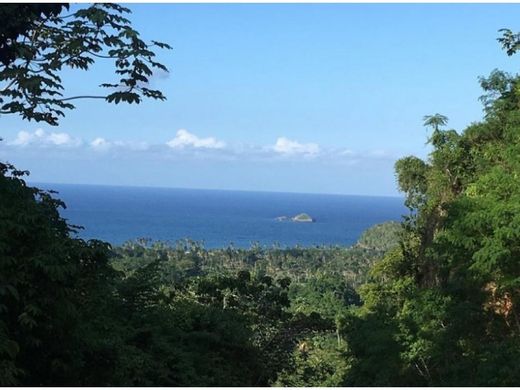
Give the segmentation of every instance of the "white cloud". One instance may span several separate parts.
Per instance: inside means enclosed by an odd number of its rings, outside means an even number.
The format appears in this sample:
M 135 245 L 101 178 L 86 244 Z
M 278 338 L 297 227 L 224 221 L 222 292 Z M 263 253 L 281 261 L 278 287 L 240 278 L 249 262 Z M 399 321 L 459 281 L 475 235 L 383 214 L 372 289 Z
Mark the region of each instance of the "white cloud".
M 17 136 L 17 138 L 10 144 L 15 145 L 24 146 L 30 144 L 33 139 L 36 135 L 25 131 L 20 131 Z
M 342 150 L 339 154 L 342 156 L 355 156 L 356 153 L 349 149 L 346 149 Z
M 94 139 L 90 144 L 93 149 L 101 151 L 104 150 L 108 150 L 112 145 L 110 142 L 105 139 L 101 137 L 97 137 L 99 138 Z
M 291 140 L 285 137 L 279 137 L 276 142 L 273 148 L 276 152 L 283 154 L 295 154 L 316 155 L 320 152 L 320 148 L 318 144 L 314 143 L 309 143 L 303 144 L 296 141 Z
M 177 132 L 175 137 L 166 143 L 169 147 L 174 148 L 183 148 L 188 147 L 195 148 L 220 149 L 225 147 L 225 143 L 216 139 L 213 137 L 204 138 L 200 138 L 184 129 L 177 130 Z
M 0 142 L 0 146 L 17 149 L 39 149 L 44 153 L 47 148 L 54 148 L 76 154 L 81 151 L 93 153 L 103 153 L 117 157 L 128 156 L 133 153 L 146 154 L 154 158 L 201 159 L 213 159 L 217 161 L 256 161 L 261 162 L 278 161 L 282 158 L 297 161 L 313 161 L 326 164 L 357 164 L 367 161 L 380 161 L 398 158 L 400 154 L 384 149 L 375 149 L 360 151 L 338 146 L 334 147 L 321 146 L 317 143 L 305 143 L 285 137 L 279 137 L 274 144 L 262 145 L 239 142 L 232 142 L 226 143 L 214 137 L 200 137 L 183 129 L 178 130 L 174 138 L 166 142 L 156 143 L 134 140 L 116 140 L 103 136 L 94 137 L 84 141 L 65 132 L 53 132 L 40 129 L 28 131 L 19 131 L 16 137 L 5 144 Z M 178 153 L 171 153 L 172 149 L 181 151 Z
M 109 141 L 102 137 L 96 137 L 90 144 L 91 148 L 97 151 L 105 151 L 116 148 L 120 150 L 140 151 L 147 150 L 149 147 L 148 143 L 139 141 L 122 141 L 118 140 L 114 141 Z
M 74 147 L 79 146 L 83 143 L 81 139 L 73 137 L 67 133 L 62 132 L 58 133 L 54 132 L 48 133 L 41 129 L 36 129 L 33 133 L 25 131 L 18 132 L 17 136 L 11 145 L 22 146 L 32 145 L 49 146 L 57 146 Z

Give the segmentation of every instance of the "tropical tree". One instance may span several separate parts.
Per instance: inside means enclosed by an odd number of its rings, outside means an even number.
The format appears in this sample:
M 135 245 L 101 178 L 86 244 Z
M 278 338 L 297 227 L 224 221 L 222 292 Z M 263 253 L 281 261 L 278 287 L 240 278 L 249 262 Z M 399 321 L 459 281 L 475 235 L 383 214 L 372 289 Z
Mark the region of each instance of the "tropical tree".
M 411 213 L 405 220 L 399 247 L 391 251 L 371 271 L 372 279 L 360 289 L 364 305 L 342 321 L 343 333 L 349 348 L 351 367 L 345 378 L 345 384 L 464 386 L 515 386 L 520 380 L 517 365 L 520 354 L 520 286 L 519 281 L 520 233 L 520 163 L 520 104 L 519 78 L 494 71 L 482 84 L 487 96 L 485 101 L 487 114 L 483 122 L 471 124 L 462 132 L 440 129 L 446 122 L 445 118 L 434 116 L 425 117 L 427 124 L 435 129 L 430 141 L 433 148 L 427 162 L 412 156 L 399 160 L 396 167 L 400 189 L 406 194 Z M 379 356 L 388 356 L 387 363 L 378 363 Z M 517 49 L 509 36 L 512 51 Z M 369 334 L 363 336 L 365 329 L 370 329 Z
M 164 100 L 163 92 L 149 88 L 150 78 L 156 70 L 167 72 L 167 68 L 155 59 L 154 48 L 171 48 L 167 44 L 155 41 L 144 42 L 126 17 L 130 10 L 118 4 L 100 3 L 63 14 L 70 9 L 69 4 L 3 4 L 0 9 L 0 115 L 17 114 L 28 120 L 42 121 L 52 125 L 57 125 L 60 117 L 64 116 L 64 110 L 74 108 L 73 101 L 80 99 L 101 99 L 110 103 L 139 103 L 145 98 Z M 114 63 L 115 79 L 99 86 L 107 92 L 93 95 L 66 96 L 60 73 L 65 68 L 87 70 L 97 61 L 110 61 Z
M 50 193 L 28 186 L 22 178 L 29 172 L 17 170 L 12 164 L 0 163 L 0 385 L 31 385 L 114 384 L 114 367 L 120 364 L 121 348 L 117 347 L 117 337 L 107 342 L 107 329 L 115 329 L 108 308 L 116 309 L 115 272 L 108 264 L 109 245 L 95 240 L 87 242 L 71 237 L 76 229 L 60 216 L 59 208 L 65 206 Z M 74 108 L 70 101 L 82 98 L 101 98 L 108 102 L 139 103 L 143 97 L 165 100 L 162 93 L 146 87 L 154 69 L 166 71 L 166 67 L 154 60 L 153 46 L 168 48 L 170 46 L 157 42 L 146 44 L 124 16 L 129 10 L 119 5 L 98 4 L 63 15 L 70 6 L 61 4 L 3 4 L 0 8 L 0 115 L 17 114 L 28 120 L 42 121 L 55 126 L 64 109 Z M 102 85 L 109 93 L 99 96 L 65 96 L 60 71 L 66 68 L 87 70 L 97 59 L 114 61 L 118 81 Z M 95 368 L 98 373 L 93 380 L 88 372 Z M 95 359 L 103 363 L 96 366 Z
M 431 127 L 434 131 L 438 131 L 440 127 L 442 127 L 446 125 L 449 119 L 445 116 L 437 113 L 432 115 L 427 115 L 423 117 L 424 125 L 424 126 Z

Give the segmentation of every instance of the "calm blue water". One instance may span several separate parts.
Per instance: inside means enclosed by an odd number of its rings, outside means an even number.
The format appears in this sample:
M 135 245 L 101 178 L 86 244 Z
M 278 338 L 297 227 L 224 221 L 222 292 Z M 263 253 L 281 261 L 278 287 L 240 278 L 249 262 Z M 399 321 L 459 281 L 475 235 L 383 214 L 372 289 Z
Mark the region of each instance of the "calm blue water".
M 59 190 L 58 197 L 65 201 L 68 208 L 61 213 L 70 223 L 85 226 L 78 235 L 86 239 L 95 238 L 107 241 L 116 245 L 135 238 L 146 238 L 173 242 L 179 239 L 186 238 L 203 241 L 207 248 L 224 247 L 231 243 L 237 247 L 247 248 L 254 242 L 270 246 L 277 243 L 283 246 L 348 245 L 355 243 L 363 231 L 374 224 L 390 220 L 398 220 L 406 212 L 402 198 L 330 195 L 201 190 L 53 184 L 39 184 L 39 188 Z M 316 219 L 316 223 L 279 222 L 275 218 L 279 216 L 293 216 L 304 212 Z

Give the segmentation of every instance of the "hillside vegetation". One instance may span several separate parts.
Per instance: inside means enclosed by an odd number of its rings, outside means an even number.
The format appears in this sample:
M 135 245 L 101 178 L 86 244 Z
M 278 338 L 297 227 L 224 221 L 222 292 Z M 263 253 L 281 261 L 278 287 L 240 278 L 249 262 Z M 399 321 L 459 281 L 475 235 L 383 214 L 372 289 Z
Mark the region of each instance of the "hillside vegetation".
M 381 224 L 364 233 L 357 244 L 350 248 L 335 247 L 295 248 L 206 249 L 196 242 L 182 241 L 172 246 L 140 240 L 115 248 L 101 241 L 76 239 L 75 229 L 59 213 L 64 204 L 51 194 L 25 184 L 26 173 L 7 163 L 0 163 L 0 385 L 49 386 L 516 386 L 520 385 L 520 87 L 520 77 L 496 71 L 481 80 L 485 118 L 460 132 L 447 128 L 448 119 L 440 114 L 424 117 L 432 150 L 427 160 L 408 155 L 395 164 L 398 186 L 405 194 L 410 213 L 399 223 Z M 62 6 L 37 4 L 2 8 L 4 19 L 11 35 L 3 35 L 6 52 L 1 73 L 9 85 L 3 91 L 3 113 L 56 124 L 64 109 L 74 107 L 57 98 L 62 87 L 56 73 L 64 65 L 86 69 L 94 62 L 88 52 L 101 53 L 114 47 L 128 88 L 105 96 L 106 101 L 138 103 L 142 97 L 164 99 L 161 93 L 144 87 L 152 73 L 146 63 L 161 70 L 164 66 L 153 61 L 154 54 L 120 14 L 126 9 L 116 5 L 98 5 L 76 11 L 72 19 L 59 19 Z M 510 56 L 520 47 L 520 36 L 505 29 L 499 41 Z M 89 37 L 92 45 L 81 45 Z M 38 60 L 43 53 L 49 61 Z
M 72 238 L 74 232 L 58 214 L 60 203 L 49 194 L 27 186 L 21 177 L 24 173 L 2 163 L 1 192 L 0 214 L 6 223 L 0 225 L 1 283 L 2 308 L 0 320 L 0 380 L 2 385 L 113 385 L 228 386 L 320 384 L 340 385 L 348 367 L 344 356 L 346 345 L 339 332 L 338 319 L 361 302 L 355 288 L 367 280 L 367 270 L 385 251 L 375 246 L 369 249 L 356 245 L 351 248 L 332 247 L 304 248 L 263 248 L 255 246 L 247 250 L 232 248 L 206 250 L 196 242 L 184 241 L 172 246 L 140 240 L 113 249 L 103 242 Z
M 520 79 L 495 70 L 489 78 L 482 79 L 486 117 L 482 122 L 472 124 L 460 133 L 453 130 L 442 130 L 447 118 L 440 115 L 425 117 L 426 122 L 432 129 L 429 141 L 433 148 L 428 160 L 424 161 L 412 156 L 403 158 L 395 164 L 400 188 L 407 196 L 406 202 L 412 213 L 404 220 L 400 245 L 389 252 L 371 269 L 371 280 L 359 290 L 364 304 L 341 320 L 341 333 L 346 337 L 350 367 L 345 379 L 345 385 L 458 386 L 514 386 L 520 383 L 518 360 L 520 356 L 520 108 Z M 517 47 L 505 40 L 504 46 Z

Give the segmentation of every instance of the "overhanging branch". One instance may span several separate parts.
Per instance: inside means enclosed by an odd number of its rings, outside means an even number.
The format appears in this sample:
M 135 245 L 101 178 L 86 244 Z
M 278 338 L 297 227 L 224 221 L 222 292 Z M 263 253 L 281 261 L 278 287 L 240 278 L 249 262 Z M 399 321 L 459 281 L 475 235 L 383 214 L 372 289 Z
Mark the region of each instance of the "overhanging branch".
M 108 96 L 103 96 L 87 95 L 83 95 L 81 96 L 77 96 L 61 99 L 58 100 L 61 101 L 67 101 L 81 99 L 106 99 L 107 97 Z

